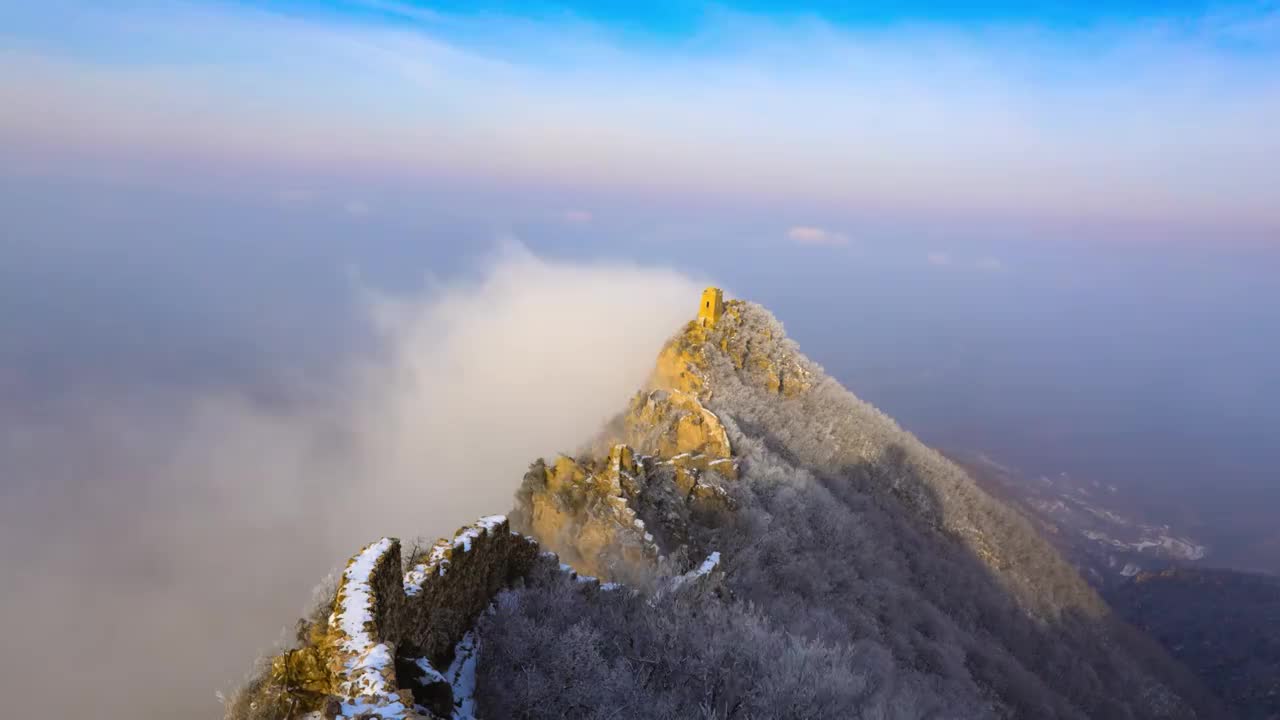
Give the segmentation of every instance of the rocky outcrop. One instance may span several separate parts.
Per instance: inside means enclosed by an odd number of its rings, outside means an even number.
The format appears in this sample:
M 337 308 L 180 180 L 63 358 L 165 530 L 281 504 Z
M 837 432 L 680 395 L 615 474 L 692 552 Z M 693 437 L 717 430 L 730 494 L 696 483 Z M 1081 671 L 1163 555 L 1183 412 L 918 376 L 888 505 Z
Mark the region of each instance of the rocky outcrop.
M 490 516 L 462 529 L 451 539 L 444 539 L 410 559 L 408 572 L 403 573 L 399 540 L 385 537 L 365 547 L 347 563 L 329 614 L 306 624 L 300 631 L 300 646 L 273 658 L 268 673 L 243 690 L 228 714 L 233 717 L 300 717 L 309 712 L 313 718 L 453 718 L 456 688 L 467 662 L 475 662 L 474 643 L 467 633 L 499 590 L 527 574 L 540 555 L 537 542 L 511 531 L 505 516 Z
M 710 395 L 704 379 L 710 357 L 706 343 L 744 336 L 738 305 L 722 302 L 721 292 L 711 287 L 703 295 L 698 317 L 662 349 L 648 387 L 635 395 L 627 408 L 583 455 L 536 462 L 525 476 L 512 517 L 517 528 L 537 538 L 580 572 L 613 580 L 636 581 L 652 569 L 656 560 L 682 551 L 689 558 L 702 549 L 686 548 L 690 513 L 724 511 L 730 504 L 723 483 L 739 477 L 726 428 L 701 399 Z M 743 358 L 757 357 L 744 350 Z
M 724 511 L 730 505 L 724 485 L 726 475 L 706 468 L 714 462 L 731 471 L 733 464 L 727 459 L 707 461 L 707 454 L 680 453 L 668 458 L 638 454 L 627 444 L 614 445 L 606 458 L 558 458 L 552 465 L 540 460 L 532 464 L 517 495 L 512 521 L 519 530 L 530 533 L 579 572 L 608 580 L 632 583 L 642 582 L 655 570 L 656 560 L 679 552 L 686 555 L 699 549 L 686 549 L 690 516 L 694 513 Z
M 511 516 L 518 527 L 531 534 L 560 555 L 564 561 L 583 574 L 610 579 L 631 579 L 633 572 L 651 563 L 659 555 L 659 548 L 629 500 L 637 496 L 644 476 L 643 461 L 627 446 L 618 444 L 605 459 L 559 457 L 552 465 L 539 460 L 531 466 L 517 495 L 517 505 Z
M 733 368 L 747 383 L 787 397 L 795 397 L 807 391 L 812 385 L 812 377 L 796 351 L 787 344 L 778 342 L 782 337 L 780 328 L 753 325 L 742 301 L 724 301 L 722 314 L 711 324 L 700 318 L 690 322 L 663 347 L 648 383 L 652 388 L 682 391 L 706 399 L 713 390 L 708 381 L 708 369 L 713 361 L 712 353 L 717 351 L 732 364 Z
M 666 458 L 687 454 L 707 456 L 708 462 L 731 459 L 729 439 L 724 427 L 715 414 L 702 405 L 696 396 L 680 391 L 653 390 L 636 394 L 623 420 L 623 441 L 645 454 Z

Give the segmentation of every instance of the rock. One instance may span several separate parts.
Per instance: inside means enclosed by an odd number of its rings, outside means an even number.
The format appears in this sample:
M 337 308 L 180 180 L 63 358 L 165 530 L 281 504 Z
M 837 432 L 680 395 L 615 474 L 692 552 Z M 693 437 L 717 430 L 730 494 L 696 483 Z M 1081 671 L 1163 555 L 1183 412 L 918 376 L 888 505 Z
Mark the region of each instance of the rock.
M 721 314 L 712 323 L 700 314 L 699 318 L 689 323 L 662 348 L 648 382 L 650 388 L 680 391 L 706 400 L 714 390 L 708 381 L 710 364 L 716 359 L 713 354 L 728 361 L 743 381 L 789 398 L 802 394 L 811 387 L 811 375 L 798 354 L 789 344 L 780 342 L 780 332 L 770 327 L 758 327 L 745 322 L 742 301 L 731 300 L 723 303 Z
M 700 402 L 696 396 L 682 391 L 653 390 L 647 393 L 639 393 L 633 399 L 624 420 L 623 441 L 643 453 L 667 459 L 686 454 L 707 455 L 708 461 L 731 458 L 730 445 L 727 433 L 717 417 Z
M 649 535 L 628 499 L 639 493 L 639 477 L 644 473 L 636 464 L 633 451 L 625 446 L 617 446 L 606 459 L 560 457 L 550 466 L 540 460 L 531 467 L 517 496 L 517 507 L 512 515 L 518 526 L 526 530 L 584 575 L 617 580 L 624 579 L 656 558 L 658 549 Z

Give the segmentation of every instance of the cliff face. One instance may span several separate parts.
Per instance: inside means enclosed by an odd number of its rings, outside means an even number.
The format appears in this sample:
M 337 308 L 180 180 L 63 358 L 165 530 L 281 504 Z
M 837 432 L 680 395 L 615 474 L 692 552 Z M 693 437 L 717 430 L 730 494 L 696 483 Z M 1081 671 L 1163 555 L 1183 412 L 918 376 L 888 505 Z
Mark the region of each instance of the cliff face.
M 607 717 L 620 718 L 883 717 L 1212 718 L 1217 707 L 1146 638 L 1115 622 L 1099 598 L 1022 517 L 981 491 L 964 472 L 835 383 L 801 353 L 764 309 L 711 290 L 702 295 L 698 315 L 662 348 L 646 387 L 576 455 L 534 461 L 518 487 L 510 521 L 490 517 L 400 564 L 398 542 L 383 538 L 352 559 L 331 609 L 303 625 L 298 647 L 275 658 L 268 672 L 241 694 L 229 715 L 236 718 L 333 717 Z

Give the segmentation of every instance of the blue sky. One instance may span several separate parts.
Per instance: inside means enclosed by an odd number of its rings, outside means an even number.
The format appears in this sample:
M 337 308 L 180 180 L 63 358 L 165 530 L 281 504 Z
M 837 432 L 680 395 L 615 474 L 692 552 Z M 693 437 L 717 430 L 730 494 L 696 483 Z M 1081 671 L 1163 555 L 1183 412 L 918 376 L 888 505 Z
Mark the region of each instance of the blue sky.
M 998 2 L 960 2 L 937 0 L 926 2 L 786 2 L 761 1 L 708 3 L 691 0 L 657 0 L 645 3 L 617 2 L 551 2 L 468 2 L 464 1 L 387 3 L 382 10 L 361 2 L 316 2 L 305 0 L 265 3 L 260 0 L 255 4 L 306 12 L 392 17 L 398 15 L 394 7 L 412 7 L 448 14 L 480 14 L 548 18 L 571 15 L 605 24 L 659 35 L 676 36 L 690 33 L 710 15 L 726 10 L 768 16 L 812 16 L 843 24 L 870 25 L 909 21 L 940 22 L 1032 22 L 1052 24 L 1077 24 L 1119 19 L 1203 14 L 1222 6 L 1214 3 L 1182 0 L 1162 2 L 1158 0 L 1111 2 L 1092 0 L 1075 2 L 1034 0 Z
M 928 3 L 841 5 L 657 3 L 417 4 L 385 0 L 336 3 L 161 0 L 15 2 L 0 2 L 0 142 L 21 166 L 42 173 L 80 174 L 104 164 L 155 179 L 180 158 L 254 170 L 260 176 L 366 175 L 396 182 L 432 180 L 526 194 L 533 190 L 656 203 L 734 202 L 773 208 L 811 226 L 903 217 L 945 223 L 974 218 L 1046 228 L 1109 222 L 1128 235 L 1188 234 L 1265 241 L 1280 225 L 1280 138 L 1280 24 L 1275 4 Z

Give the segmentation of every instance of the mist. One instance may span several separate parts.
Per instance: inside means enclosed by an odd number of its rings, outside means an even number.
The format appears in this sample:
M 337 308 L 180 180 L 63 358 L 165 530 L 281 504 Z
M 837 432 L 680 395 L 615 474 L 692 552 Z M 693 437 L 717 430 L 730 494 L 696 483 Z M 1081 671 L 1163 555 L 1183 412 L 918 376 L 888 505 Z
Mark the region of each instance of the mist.
M 219 717 L 215 690 L 229 691 L 310 606 L 312 589 L 363 544 L 384 535 L 432 540 L 483 514 L 505 512 L 530 460 L 579 447 L 642 382 L 662 341 L 689 318 L 708 279 L 768 308 L 832 376 L 939 450 L 987 454 L 1029 479 L 1062 474 L 1115 486 L 1134 517 L 1195 535 L 1211 565 L 1280 573 L 1280 444 L 1280 241 L 1280 27 L 1274 6 L 1084 15 L 1079 21 L 1037 17 L 1036 4 L 1006 4 L 1010 16 L 918 23 L 906 3 L 895 21 L 860 23 L 805 10 L 695 12 L 684 31 L 653 27 L 643 3 L 585 13 L 413 12 L 412 3 L 125 2 L 0 2 L 0 569 L 1 689 L 12 717 Z
M 309 605 L 310 590 L 363 544 L 384 535 L 433 540 L 480 515 L 506 511 L 523 470 L 535 457 L 575 449 L 641 385 L 662 342 L 686 319 L 701 286 L 679 272 L 618 263 L 604 264 L 546 260 L 518 246 L 505 246 L 466 279 L 432 283 L 407 296 L 354 285 L 348 301 L 370 337 L 367 347 L 348 348 L 331 373 L 291 376 L 278 392 L 263 395 L 240 388 L 140 384 L 67 393 L 22 413 L 0 413 L 0 448 L 5 482 L 0 487 L 0 561 L 10 578 L 0 588 L 0 616 L 7 648 L 0 671 L 10 715 L 57 717 L 220 717 L 215 690 L 230 690 Z

